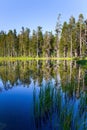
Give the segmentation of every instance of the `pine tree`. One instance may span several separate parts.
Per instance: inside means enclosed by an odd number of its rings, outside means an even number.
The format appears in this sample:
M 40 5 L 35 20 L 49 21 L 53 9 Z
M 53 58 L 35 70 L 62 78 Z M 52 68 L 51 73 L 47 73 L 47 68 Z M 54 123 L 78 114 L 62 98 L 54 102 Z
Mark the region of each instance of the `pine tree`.
M 60 38 L 61 26 L 60 20 L 61 14 L 59 14 L 57 19 L 56 30 L 55 28 L 56 34 L 56 47 L 57 57 L 59 57 L 59 46 Z

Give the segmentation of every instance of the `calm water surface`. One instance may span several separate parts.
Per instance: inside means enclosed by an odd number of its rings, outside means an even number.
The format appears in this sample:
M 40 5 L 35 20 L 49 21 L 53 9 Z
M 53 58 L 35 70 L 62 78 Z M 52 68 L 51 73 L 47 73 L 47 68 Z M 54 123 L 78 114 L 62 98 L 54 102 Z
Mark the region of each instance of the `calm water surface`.
M 0 130 L 87 130 L 87 71 L 86 67 L 77 64 L 76 61 L 71 61 L 73 62 L 67 61 L 28 61 L 24 62 L 20 61 L 15 61 L 17 62 L 0 62 Z

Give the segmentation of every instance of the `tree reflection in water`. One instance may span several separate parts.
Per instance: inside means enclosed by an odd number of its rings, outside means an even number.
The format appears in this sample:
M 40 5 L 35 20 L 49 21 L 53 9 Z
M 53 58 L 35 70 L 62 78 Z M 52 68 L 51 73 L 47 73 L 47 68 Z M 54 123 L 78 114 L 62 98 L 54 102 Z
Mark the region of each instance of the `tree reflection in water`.
M 33 101 L 34 125 L 34 129 L 41 129 L 64 130 L 86 130 L 87 128 L 87 91 L 86 93 L 87 87 L 87 73 L 86 68 L 83 68 L 77 64 L 76 63 L 75 61 L 69 62 L 71 61 L 58 61 L 60 62 L 54 61 L 37 61 L 39 62 L 33 61 L 25 61 L 27 62 L 20 61 L 16 61 L 14 62 L 1 62 L 0 65 L 0 92 L 3 92 L 3 90 L 8 90 L 14 88 L 12 87 L 20 86 L 21 84 L 25 87 L 30 87 L 28 86 L 32 83 L 30 82 L 33 81 L 35 86 L 33 90 Z M 36 83 L 37 84 L 38 82 L 39 91 L 37 91 Z

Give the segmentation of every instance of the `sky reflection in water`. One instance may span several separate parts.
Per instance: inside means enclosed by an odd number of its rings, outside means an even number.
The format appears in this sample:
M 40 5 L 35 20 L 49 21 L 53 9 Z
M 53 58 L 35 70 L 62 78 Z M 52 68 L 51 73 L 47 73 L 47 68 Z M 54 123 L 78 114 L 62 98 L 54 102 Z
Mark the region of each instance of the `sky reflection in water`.
M 87 128 L 87 98 L 86 87 L 87 83 L 86 74 L 86 68 L 83 68 L 74 62 L 68 62 L 64 61 L 60 62 L 52 61 L 39 61 L 38 63 L 34 61 L 26 62 L 20 62 L 16 61 L 18 62 L 4 62 L 0 64 L 0 118 L 0 129 L 7 130 L 30 130 L 28 129 L 37 130 L 48 130 L 48 129 L 52 130 L 56 129 L 67 130 L 71 129 L 72 130 L 86 130 Z

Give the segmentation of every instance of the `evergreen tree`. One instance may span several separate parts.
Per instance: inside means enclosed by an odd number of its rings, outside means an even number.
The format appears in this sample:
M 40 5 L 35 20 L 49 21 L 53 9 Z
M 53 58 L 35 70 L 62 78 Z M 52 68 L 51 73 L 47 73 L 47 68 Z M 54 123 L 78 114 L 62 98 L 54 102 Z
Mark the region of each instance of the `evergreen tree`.
M 59 50 L 60 56 L 64 57 L 62 56 L 67 57 L 68 55 L 68 48 L 69 48 L 68 44 L 69 40 L 68 37 L 69 35 L 68 30 L 68 26 L 67 22 L 64 22 L 62 29 L 60 42 L 59 47 L 60 47 Z
M 36 57 L 37 55 L 37 48 L 38 50 L 37 45 L 38 45 L 37 42 L 37 34 L 35 30 L 34 29 L 32 34 L 31 41 L 31 46 L 30 44 L 31 52 L 30 50 L 31 54 L 30 56 L 32 56 Z
M 55 56 L 59 57 L 59 46 L 60 38 L 61 26 L 60 20 L 61 14 L 59 14 L 57 19 L 56 30 L 55 28 L 56 34 L 56 51 L 57 55 Z
M 46 31 L 43 35 L 42 28 L 43 27 L 38 26 L 37 31 L 33 30 L 32 34 L 30 34 L 30 30 L 31 29 L 22 27 L 21 33 L 17 34 L 16 29 L 12 30 L 10 30 L 6 33 L 3 31 L 0 32 L 0 55 L 1 57 L 8 56 L 14 57 L 21 56 L 38 57 L 74 57 L 87 55 L 86 47 L 86 43 L 85 39 L 87 39 L 87 36 L 84 34 L 86 33 L 84 19 L 83 13 L 78 16 L 78 21 L 76 22 L 75 18 L 72 16 L 70 17 L 69 22 L 64 22 L 62 27 L 61 29 L 60 16 L 61 16 L 59 13 L 58 17 L 55 32 L 56 30 L 56 34 Z
M 42 27 L 38 26 L 37 35 L 37 58 L 38 56 L 41 57 L 42 56 L 42 52 L 43 40 Z

